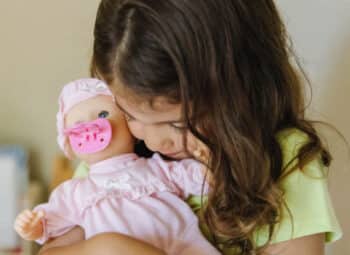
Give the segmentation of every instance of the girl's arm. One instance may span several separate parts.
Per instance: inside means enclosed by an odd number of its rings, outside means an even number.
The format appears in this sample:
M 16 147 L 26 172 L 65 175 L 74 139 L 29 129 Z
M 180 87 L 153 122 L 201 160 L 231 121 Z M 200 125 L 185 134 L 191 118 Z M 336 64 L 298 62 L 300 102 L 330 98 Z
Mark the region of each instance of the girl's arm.
M 84 231 L 81 227 L 74 227 L 74 228 L 63 235 L 48 241 L 42 247 L 39 252 L 39 255 L 44 254 L 44 251 L 45 253 L 47 249 L 50 249 L 54 247 L 60 247 L 74 244 L 75 243 L 85 240 L 85 236 Z
M 95 254 L 104 255 L 137 255 L 141 254 L 146 255 L 166 255 L 166 253 L 146 243 L 141 241 L 121 234 L 113 233 L 103 233 L 95 236 L 87 240 L 80 241 L 75 243 L 71 245 L 59 246 L 52 246 L 45 249 L 43 248 L 39 253 L 39 255 L 97 255 Z
M 283 255 L 296 255 L 294 254 L 303 255 L 324 255 L 324 250 L 325 236 L 322 232 L 321 234 L 316 234 L 302 237 L 275 244 L 269 245 L 263 255 L 270 255 L 274 254 Z

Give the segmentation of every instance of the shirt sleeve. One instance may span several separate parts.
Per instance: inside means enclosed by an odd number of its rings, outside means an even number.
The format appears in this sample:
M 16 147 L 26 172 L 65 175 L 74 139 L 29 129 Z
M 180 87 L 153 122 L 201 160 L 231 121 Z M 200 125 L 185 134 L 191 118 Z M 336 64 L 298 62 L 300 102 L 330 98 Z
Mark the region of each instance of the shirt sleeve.
M 87 177 L 89 172 L 89 168 L 87 164 L 84 162 L 80 162 L 76 169 L 75 169 L 74 173 L 73 178 L 83 178 Z
M 336 217 L 331 200 L 328 188 L 328 177 L 327 179 L 328 169 L 324 165 L 320 158 L 316 158 L 310 162 L 302 169 L 296 169 L 291 173 L 282 179 L 280 185 L 284 193 L 285 206 L 281 208 L 281 219 L 279 224 L 275 228 L 275 232 L 272 238 L 272 243 L 276 243 L 296 238 L 319 233 L 325 233 L 325 242 L 331 242 L 340 239 L 342 235 L 341 229 Z M 307 141 L 305 135 L 299 131 L 294 131 L 281 141 L 281 145 L 285 165 L 288 162 L 294 157 L 301 146 Z M 261 230 L 256 232 L 255 239 L 258 246 L 263 245 L 267 240 L 268 236 L 268 232 L 266 228 L 262 228 Z
M 34 211 L 44 211 L 44 217 L 42 221 L 43 225 L 44 232 L 42 237 L 35 242 L 42 244 L 51 238 L 54 237 L 60 236 L 72 229 L 74 226 L 78 225 L 79 219 L 78 214 L 76 208 L 76 204 L 71 197 L 74 197 L 74 181 L 66 181 L 55 189 L 50 196 L 48 203 L 41 204 L 35 207 Z

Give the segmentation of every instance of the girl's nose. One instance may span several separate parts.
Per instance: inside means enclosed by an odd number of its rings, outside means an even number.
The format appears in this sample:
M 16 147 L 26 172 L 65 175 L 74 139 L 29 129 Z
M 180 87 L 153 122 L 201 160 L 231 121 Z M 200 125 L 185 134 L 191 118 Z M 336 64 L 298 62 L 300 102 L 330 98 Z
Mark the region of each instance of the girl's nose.
M 161 151 L 167 151 L 171 150 L 171 149 L 174 145 L 174 144 L 173 140 L 169 138 L 166 138 L 162 140 L 160 145 L 161 149 Z

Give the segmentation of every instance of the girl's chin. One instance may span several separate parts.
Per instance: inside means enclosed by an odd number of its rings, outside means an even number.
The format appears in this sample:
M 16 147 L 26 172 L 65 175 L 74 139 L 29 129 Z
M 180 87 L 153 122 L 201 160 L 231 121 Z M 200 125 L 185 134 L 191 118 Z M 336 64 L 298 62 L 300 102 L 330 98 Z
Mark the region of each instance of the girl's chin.
M 161 154 L 168 159 L 175 160 L 179 160 L 189 158 L 189 154 L 188 156 L 185 152 L 178 152 L 180 153 L 166 154 Z

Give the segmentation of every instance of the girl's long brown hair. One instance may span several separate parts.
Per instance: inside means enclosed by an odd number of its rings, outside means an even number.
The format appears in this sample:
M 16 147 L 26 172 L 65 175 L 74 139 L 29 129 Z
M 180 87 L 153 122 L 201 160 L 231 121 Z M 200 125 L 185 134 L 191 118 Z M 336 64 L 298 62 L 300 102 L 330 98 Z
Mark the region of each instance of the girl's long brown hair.
M 317 134 L 311 123 L 304 118 L 304 100 L 301 80 L 291 61 L 292 56 L 286 31 L 273 1 L 217 0 L 102 0 L 97 15 L 94 33 L 94 48 L 91 69 L 92 75 L 103 79 L 112 86 L 116 78 L 137 96 L 149 101 L 159 96 L 168 98 L 170 103 L 181 103 L 183 107 L 183 116 L 191 132 L 210 148 L 211 154 L 210 167 L 215 184 L 209 196 L 204 218 L 214 235 L 226 237 L 224 246 L 241 248 L 242 254 L 250 254 L 255 248 L 252 233 L 262 226 L 269 226 L 270 240 L 283 202 L 283 192 L 277 185 L 283 174 L 281 149 L 276 137 L 277 132 L 290 127 L 298 128 L 308 134 L 310 140 L 299 152 L 298 157 L 299 167 L 321 154 L 328 165 L 330 158 L 329 153 L 325 151 Z

